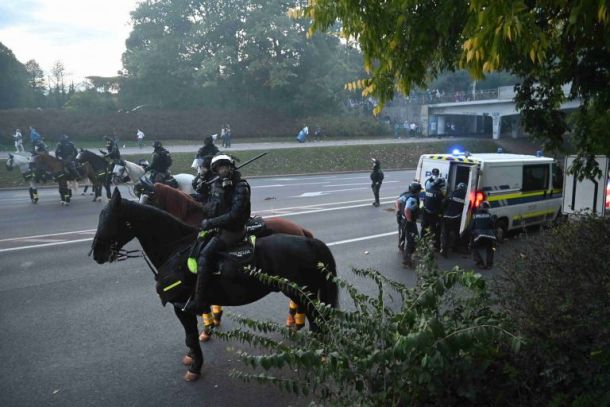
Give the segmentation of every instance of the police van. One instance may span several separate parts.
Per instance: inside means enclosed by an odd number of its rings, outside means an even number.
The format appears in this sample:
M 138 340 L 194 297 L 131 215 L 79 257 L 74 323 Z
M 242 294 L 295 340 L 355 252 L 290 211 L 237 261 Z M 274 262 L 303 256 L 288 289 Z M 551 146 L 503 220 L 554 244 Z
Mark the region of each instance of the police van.
M 489 212 L 497 216 L 498 238 L 502 239 L 507 231 L 531 225 L 553 221 L 561 214 L 563 179 L 563 172 L 554 159 L 542 156 L 495 153 L 471 154 L 467 152 L 462 153 L 456 152 L 452 154 L 425 154 L 420 157 L 416 171 L 415 180 L 423 185 L 430 176 L 432 169 L 439 168 L 440 176 L 446 179 L 445 194 L 449 194 L 461 181 L 467 185 L 466 198 L 459 233 L 465 232 L 474 210 L 484 201 L 489 201 L 491 208 Z

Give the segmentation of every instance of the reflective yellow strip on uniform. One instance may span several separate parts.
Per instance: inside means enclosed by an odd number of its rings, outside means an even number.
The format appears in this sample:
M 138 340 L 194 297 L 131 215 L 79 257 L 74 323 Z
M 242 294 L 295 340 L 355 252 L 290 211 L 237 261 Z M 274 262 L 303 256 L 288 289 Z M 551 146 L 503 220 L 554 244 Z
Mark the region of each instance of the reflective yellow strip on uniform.
M 174 288 L 182 283 L 182 282 L 183 281 L 179 280 L 174 283 L 164 288 L 163 291 L 166 292 Z

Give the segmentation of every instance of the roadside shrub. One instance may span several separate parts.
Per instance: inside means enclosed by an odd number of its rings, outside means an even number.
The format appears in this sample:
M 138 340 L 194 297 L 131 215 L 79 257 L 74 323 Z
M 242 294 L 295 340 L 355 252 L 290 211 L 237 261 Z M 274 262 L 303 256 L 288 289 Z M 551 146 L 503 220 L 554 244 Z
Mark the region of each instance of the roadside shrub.
M 545 231 L 528 240 L 526 245 L 508 257 L 512 260 L 502 265 L 496 291 L 499 302 L 519 333 L 525 338 L 526 344 L 514 361 L 522 377 L 524 388 L 529 389 L 527 396 L 529 403 L 539 405 L 560 405 L 589 406 L 610 405 L 610 219 L 585 217 L 577 221 L 568 222 L 554 229 Z
M 416 287 L 410 288 L 391 280 L 374 270 L 353 270 L 354 274 L 367 280 L 375 286 L 376 295 L 367 295 L 343 279 L 335 279 L 353 303 L 351 310 L 335 310 L 314 301 L 309 304 L 318 308 L 322 315 L 318 322 L 323 329 L 322 333 L 292 332 L 278 324 L 258 321 L 233 315 L 233 317 L 244 328 L 218 334 L 224 340 L 236 340 L 261 349 L 262 355 L 239 350 L 240 359 L 252 368 L 253 372 L 235 371 L 231 374 L 246 381 L 275 384 L 282 389 L 313 398 L 323 405 L 385 405 L 508 405 L 514 391 L 510 368 L 505 370 L 503 360 L 520 346 L 520 340 L 505 329 L 503 316 L 494 310 L 485 283 L 481 275 L 455 268 L 447 273 L 438 269 L 432 253 L 423 246 L 419 249 L 422 260 L 417 268 L 418 281 Z M 268 276 L 259 276 L 264 281 L 272 281 L 280 285 L 291 284 Z

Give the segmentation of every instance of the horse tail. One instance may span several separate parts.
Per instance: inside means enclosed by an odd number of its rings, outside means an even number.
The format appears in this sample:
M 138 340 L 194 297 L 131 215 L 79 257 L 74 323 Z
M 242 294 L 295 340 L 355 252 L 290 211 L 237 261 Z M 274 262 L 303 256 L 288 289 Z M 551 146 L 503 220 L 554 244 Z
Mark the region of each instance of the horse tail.
M 333 308 L 336 308 L 338 304 L 338 300 L 339 292 L 337 283 L 335 281 L 327 279 L 325 275 L 321 275 L 322 279 L 319 290 L 320 301 L 321 301 L 329 305 Z M 324 271 L 331 274 L 335 278 L 337 275 L 335 261 L 331 251 L 325 243 L 317 239 L 311 240 L 314 242 L 317 249 L 317 260 L 324 265 Z

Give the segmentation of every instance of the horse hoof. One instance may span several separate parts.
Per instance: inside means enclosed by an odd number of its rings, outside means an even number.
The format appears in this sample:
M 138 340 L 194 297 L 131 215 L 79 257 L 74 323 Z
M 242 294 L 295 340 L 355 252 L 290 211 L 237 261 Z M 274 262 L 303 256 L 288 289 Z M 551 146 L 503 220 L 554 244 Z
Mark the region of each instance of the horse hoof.
M 221 325 L 221 320 L 219 319 L 214 319 L 214 325 L 217 327 Z
M 210 340 L 211 338 L 211 333 L 209 334 L 204 331 L 202 331 L 199 337 L 199 341 L 202 342 L 206 342 Z
M 193 361 L 192 357 L 188 355 L 185 355 L 182 360 L 183 365 L 188 366 L 190 366 Z
M 184 376 L 184 380 L 188 382 L 192 382 L 198 380 L 200 376 L 200 374 L 187 371 L 187 372 Z

